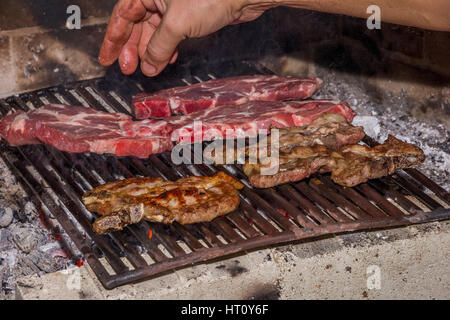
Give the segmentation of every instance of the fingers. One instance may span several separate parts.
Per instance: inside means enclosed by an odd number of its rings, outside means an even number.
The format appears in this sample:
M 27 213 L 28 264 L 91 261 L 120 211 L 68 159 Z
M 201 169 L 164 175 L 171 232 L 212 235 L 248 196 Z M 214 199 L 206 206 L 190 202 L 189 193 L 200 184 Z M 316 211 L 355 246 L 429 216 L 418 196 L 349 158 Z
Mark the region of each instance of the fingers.
M 178 50 L 176 50 L 172 56 L 172 57 L 169 62 L 169 64 L 171 64 L 175 63 L 176 60 L 178 56 Z
M 131 35 L 133 30 L 133 25 L 144 17 L 146 13 L 146 9 L 143 5 L 140 0 L 120 0 L 114 8 L 110 21 L 108 25 L 104 40 L 101 47 L 98 60 L 101 65 L 108 66 L 112 64 L 119 56 L 123 47 L 127 42 Z
M 122 72 L 123 73 L 128 75 L 134 73 L 137 67 L 139 62 L 138 51 L 138 46 L 142 31 L 142 23 L 134 24 L 130 37 L 122 49 L 119 58 L 119 65 Z
M 142 60 L 144 56 L 147 49 L 147 47 L 152 36 L 154 32 L 159 25 L 161 21 L 161 17 L 159 14 L 155 13 L 150 16 L 150 18 L 143 22 L 143 26 L 138 48 L 139 56 Z
M 141 61 L 141 69 L 144 74 L 148 76 L 154 76 L 160 73 L 167 65 L 170 61 L 176 59 L 176 55 L 175 53 L 177 46 L 185 37 L 185 33 L 181 26 L 172 19 L 165 16 L 152 35 Z
M 184 32 L 173 27 L 177 25 L 176 20 L 171 19 L 172 23 L 168 23 L 169 19 L 165 18 L 165 23 L 161 23 L 161 15 L 156 13 L 158 9 L 153 0 L 120 0 L 114 8 L 100 51 L 98 60 L 101 65 L 108 66 L 112 64 L 118 59 L 120 68 L 124 74 L 130 74 L 135 71 L 139 62 L 139 57 L 141 57 L 141 68 L 144 74 L 151 76 L 157 75 L 169 63 L 174 63 L 178 55 L 176 48 L 178 44 L 184 37 Z

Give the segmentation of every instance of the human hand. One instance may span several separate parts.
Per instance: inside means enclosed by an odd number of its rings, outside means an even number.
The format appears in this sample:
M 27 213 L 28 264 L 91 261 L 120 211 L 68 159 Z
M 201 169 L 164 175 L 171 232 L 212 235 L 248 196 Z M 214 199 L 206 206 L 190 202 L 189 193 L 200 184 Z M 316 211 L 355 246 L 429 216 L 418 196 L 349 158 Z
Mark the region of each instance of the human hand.
M 178 55 L 177 46 L 184 38 L 195 38 L 205 36 L 214 32 L 229 24 L 239 23 L 253 20 L 260 16 L 265 10 L 273 6 L 270 0 L 263 3 L 257 0 L 120 0 L 114 8 L 99 55 L 99 61 L 104 67 L 113 64 L 118 58 L 120 68 L 125 75 L 134 73 L 140 61 L 141 71 L 148 76 L 154 76 L 160 73 L 168 64 L 176 61 Z

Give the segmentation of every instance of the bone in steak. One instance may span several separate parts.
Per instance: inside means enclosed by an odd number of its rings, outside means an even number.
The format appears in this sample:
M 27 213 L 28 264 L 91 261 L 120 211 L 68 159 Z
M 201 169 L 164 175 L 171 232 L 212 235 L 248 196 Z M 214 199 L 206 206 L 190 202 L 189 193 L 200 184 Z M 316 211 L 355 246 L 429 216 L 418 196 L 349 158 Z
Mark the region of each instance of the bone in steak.
M 171 130 L 169 125 L 165 121 L 148 119 L 138 122 L 132 121 L 131 117 L 124 114 L 102 112 L 86 107 L 49 104 L 26 113 L 20 111 L 5 117 L 0 121 L 0 135 L 14 146 L 29 144 L 46 143 L 53 146 L 62 151 L 75 152 L 111 153 L 120 156 L 127 156 L 148 157 L 149 154 L 161 152 L 172 149 L 172 143 L 168 135 Z
M 325 113 L 308 125 L 304 126 L 278 129 L 278 144 L 277 148 L 281 152 L 287 153 L 297 146 L 308 147 L 316 145 L 323 145 L 332 150 L 336 150 L 345 145 L 358 143 L 364 138 L 365 132 L 361 126 L 351 126 L 342 115 Z M 209 160 L 218 164 L 223 164 L 226 159 L 240 162 L 248 158 L 250 149 L 257 152 L 259 146 L 255 140 L 247 146 L 228 148 L 224 145 L 217 149 L 217 156 L 215 149 L 211 150 L 211 155 L 205 152 L 204 156 Z M 270 155 L 272 139 L 268 135 L 267 144 L 267 154 Z M 228 155 L 231 151 L 232 155 Z
M 332 150 L 336 150 L 345 145 L 354 144 L 364 139 L 365 133 L 362 126 L 351 126 L 341 114 L 325 113 L 308 125 L 291 127 L 279 129 L 279 143 L 280 151 L 285 152 L 289 152 L 293 147 L 302 146 L 312 146 L 316 144 L 323 145 Z
M 307 78 L 284 77 L 261 75 L 243 76 L 217 79 L 188 86 L 176 87 L 156 92 L 151 94 L 145 93 L 138 94 L 133 98 L 133 102 L 136 118 L 141 119 L 152 117 L 166 117 L 172 114 L 189 114 L 196 111 L 217 107 L 225 105 L 232 106 L 240 105 L 250 101 L 258 100 L 269 101 L 276 101 L 294 99 L 305 99 L 311 96 L 322 84 L 322 80 L 313 77 Z
M 181 224 L 187 224 L 210 221 L 216 217 L 232 212 L 239 206 L 240 200 L 237 190 L 244 187 L 240 182 L 220 171 L 214 177 L 198 176 L 193 176 L 173 181 L 166 181 L 161 178 L 131 178 L 102 185 L 85 194 L 82 199 L 88 210 L 99 213 L 103 216 L 94 221 L 93 228 L 98 233 L 105 233 L 122 229 L 127 225 L 141 221 L 142 219 L 169 224 L 175 221 Z
M 364 145 L 355 144 L 344 146 L 337 151 L 332 150 L 323 145 L 315 145 L 311 147 L 294 147 L 287 153 L 280 152 L 279 162 L 273 163 L 268 162 L 263 166 L 268 167 L 279 165 L 277 172 L 272 175 L 265 175 L 261 174 L 262 165 L 259 163 L 255 164 L 245 163 L 242 170 L 249 176 L 249 181 L 254 187 L 266 188 L 285 183 L 298 181 L 308 177 L 315 172 L 331 172 L 331 177 L 334 182 L 347 187 L 351 187 L 367 181 L 367 180 L 393 174 L 396 170 L 419 165 L 426 159 L 422 150 L 415 146 L 397 139 L 390 135 L 383 144 L 370 148 Z
M 355 113 L 346 102 L 342 102 L 329 100 L 309 100 L 307 101 L 290 101 L 286 102 L 276 101 L 272 102 L 264 101 L 252 101 L 239 106 L 238 108 L 231 106 L 224 106 L 196 112 L 185 116 L 166 118 L 167 121 L 177 128 L 170 134 L 173 141 L 184 143 L 188 143 L 226 138 L 253 137 L 261 133 L 266 133 L 271 127 L 278 128 L 307 125 L 325 113 L 340 114 L 349 122 L 353 120 Z M 194 131 L 194 121 L 199 122 L 198 131 Z

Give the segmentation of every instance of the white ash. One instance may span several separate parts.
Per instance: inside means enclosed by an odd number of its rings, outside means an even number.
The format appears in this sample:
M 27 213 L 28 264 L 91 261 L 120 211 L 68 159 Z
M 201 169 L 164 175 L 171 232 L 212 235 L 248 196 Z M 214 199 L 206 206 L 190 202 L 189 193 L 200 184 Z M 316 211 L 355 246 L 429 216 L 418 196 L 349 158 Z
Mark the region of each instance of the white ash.
M 380 129 L 380 124 L 378 118 L 373 116 L 356 116 L 353 120 L 352 124 L 356 126 L 362 126 L 364 130 L 364 131 L 368 136 L 375 137 L 379 136 L 381 128 Z
M 423 150 L 426 156 L 426 160 L 418 169 L 446 190 L 450 189 L 450 133 L 441 121 L 439 116 L 429 117 L 425 120 L 419 119 L 412 114 L 414 101 L 403 92 L 399 94 L 394 94 L 387 92 L 373 92 L 371 87 L 363 77 L 334 71 L 318 66 L 316 74 L 324 80 L 323 87 L 315 94 L 313 98 L 327 98 L 347 101 L 358 114 L 355 124 L 364 126 L 367 133 L 380 142 L 384 142 L 388 134 L 418 146 Z M 379 129 L 371 126 L 375 123 L 372 117 L 378 119 Z
M 25 253 L 29 253 L 34 250 L 37 246 L 45 244 L 45 235 L 42 229 L 38 229 L 29 223 L 22 223 L 20 224 L 14 224 L 10 229 L 12 234 L 12 238 L 16 246 L 20 250 Z
M 41 274 L 65 269 L 73 265 L 61 247 L 59 242 L 43 226 L 38 216 L 39 212 L 1 158 L 0 159 L 0 299 L 14 299 L 15 293 L 16 279 L 33 274 Z M 63 232 L 62 237 L 70 243 L 67 235 Z M 53 220 L 54 224 L 59 225 Z
M 5 228 L 9 226 L 13 220 L 14 216 L 13 215 L 13 211 L 11 208 L 7 207 L 0 207 L 0 226 L 1 228 Z

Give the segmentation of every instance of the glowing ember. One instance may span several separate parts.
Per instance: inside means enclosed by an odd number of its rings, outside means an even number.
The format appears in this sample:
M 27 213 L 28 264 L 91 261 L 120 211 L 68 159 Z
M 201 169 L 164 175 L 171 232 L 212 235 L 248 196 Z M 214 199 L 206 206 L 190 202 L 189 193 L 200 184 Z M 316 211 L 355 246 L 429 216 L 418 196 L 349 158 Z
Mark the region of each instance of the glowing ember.
M 152 237 L 152 230 L 150 229 L 148 229 L 148 236 L 150 240 Z
M 84 263 L 83 259 L 79 259 L 76 263 L 77 267 L 80 267 L 84 265 Z
M 284 209 L 281 208 L 277 210 L 283 215 L 283 216 L 288 218 L 290 217 L 289 213 L 284 210 Z

